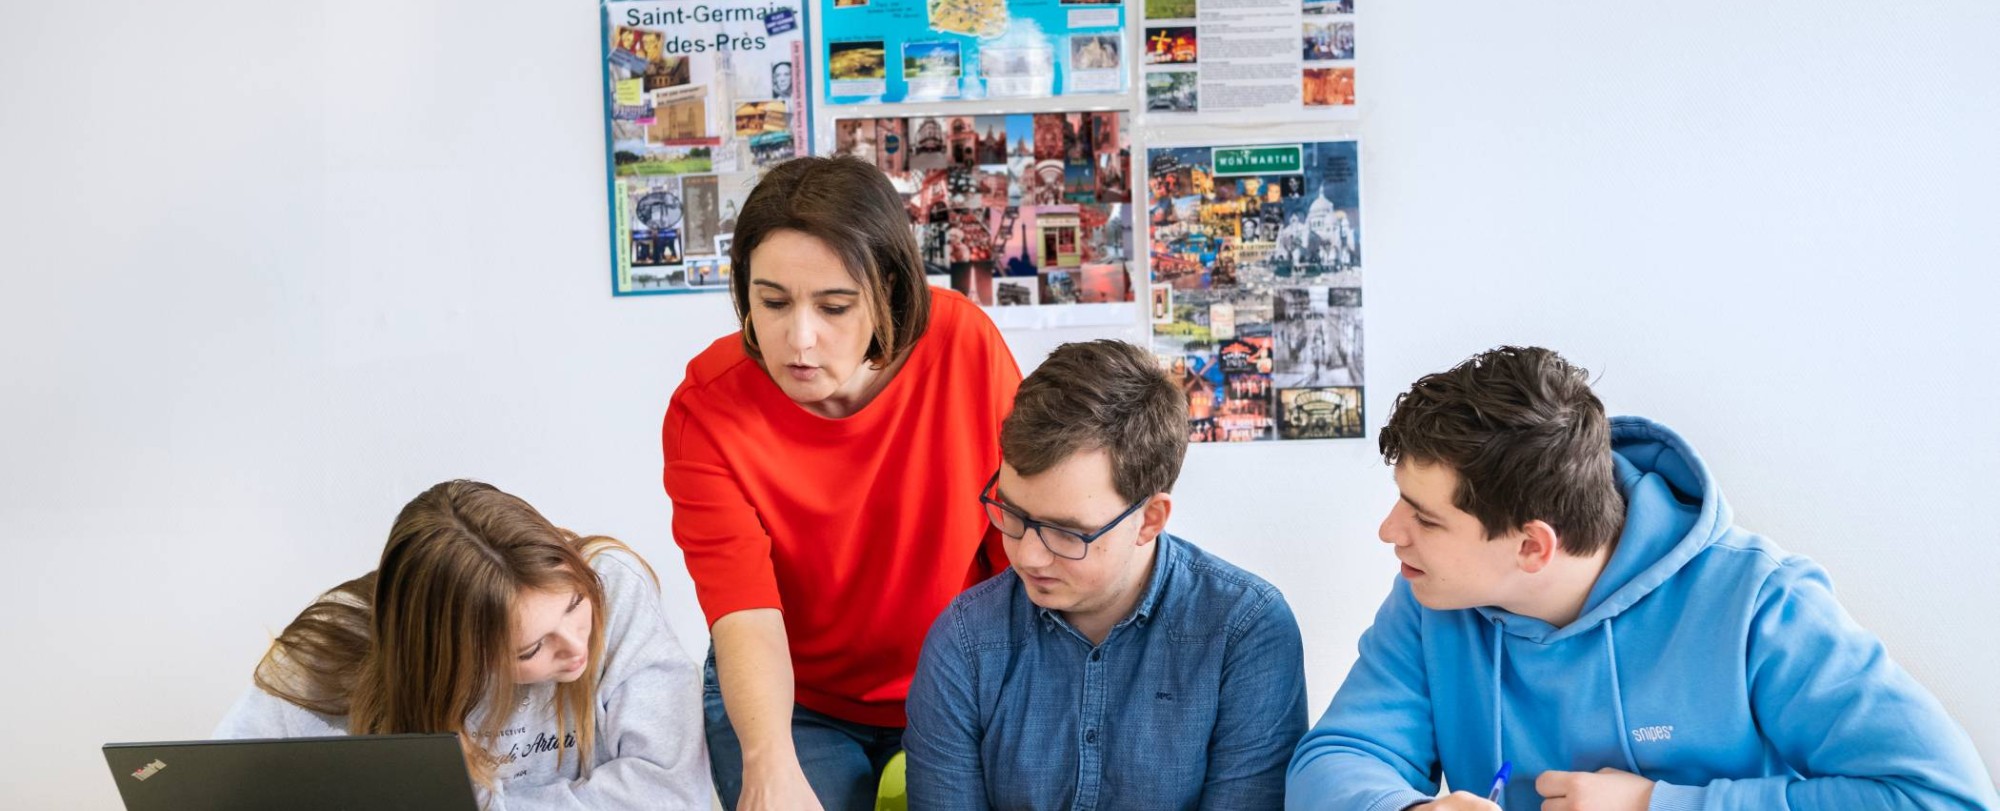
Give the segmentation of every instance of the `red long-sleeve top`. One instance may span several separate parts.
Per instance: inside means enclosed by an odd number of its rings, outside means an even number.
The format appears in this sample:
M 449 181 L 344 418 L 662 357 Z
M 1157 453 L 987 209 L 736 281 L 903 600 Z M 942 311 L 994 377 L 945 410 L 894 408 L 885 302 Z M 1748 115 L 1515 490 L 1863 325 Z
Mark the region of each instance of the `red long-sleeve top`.
M 1022 375 L 991 319 L 960 294 L 933 288 L 931 322 L 904 365 L 872 402 L 845 419 L 824 419 L 792 402 L 759 364 L 745 354 L 738 334 L 722 337 L 691 361 L 663 424 L 664 485 L 673 505 L 673 529 L 709 624 L 737 610 L 781 608 L 788 636 L 799 704 L 840 719 L 881 726 L 904 726 L 903 704 L 924 637 L 934 619 L 958 593 L 1008 565 L 997 531 L 992 531 L 977 497 L 999 462 L 998 435 Z

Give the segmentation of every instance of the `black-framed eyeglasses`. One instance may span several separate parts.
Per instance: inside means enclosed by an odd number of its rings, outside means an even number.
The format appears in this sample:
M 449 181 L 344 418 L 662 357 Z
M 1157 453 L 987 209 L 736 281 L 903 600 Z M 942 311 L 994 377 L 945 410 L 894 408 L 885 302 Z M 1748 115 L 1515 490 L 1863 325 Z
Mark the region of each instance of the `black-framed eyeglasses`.
M 1020 539 L 1032 529 L 1051 554 L 1070 560 L 1082 560 L 1087 554 L 1090 544 L 1120 524 L 1147 503 L 1150 497 L 1141 497 L 1114 519 L 1092 532 L 1083 533 L 1035 520 L 988 495 L 997 495 L 996 487 L 999 475 L 997 470 L 981 492 L 980 499 L 991 524 L 1009 539 Z

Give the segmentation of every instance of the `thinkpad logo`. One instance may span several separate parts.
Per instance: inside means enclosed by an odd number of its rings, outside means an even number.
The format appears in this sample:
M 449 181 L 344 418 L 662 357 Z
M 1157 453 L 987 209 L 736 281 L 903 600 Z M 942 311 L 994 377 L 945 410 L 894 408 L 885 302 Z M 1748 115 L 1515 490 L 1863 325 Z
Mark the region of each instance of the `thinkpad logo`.
M 140 781 L 145 781 L 167 766 L 163 761 L 157 759 L 131 773 L 133 777 Z

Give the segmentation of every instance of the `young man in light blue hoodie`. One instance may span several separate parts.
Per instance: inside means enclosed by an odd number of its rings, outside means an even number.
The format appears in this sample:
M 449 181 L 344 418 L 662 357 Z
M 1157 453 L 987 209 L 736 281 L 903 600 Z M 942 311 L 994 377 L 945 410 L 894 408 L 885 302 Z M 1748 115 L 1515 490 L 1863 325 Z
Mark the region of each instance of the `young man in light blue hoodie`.
M 1288 773 L 1286 808 L 1391 811 L 1409 808 L 1572 811 L 1855 809 L 1972 809 L 2000 807 L 1993 783 L 1963 730 L 1837 603 L 1824 569 L 1739 527 L 1695 450 L 1665 426 L 1633 416 L 1607 420 L 1584 372 L 1547 349 L 1502 347 L 1420 380 L 1401 397 L 1379 443 L 1401 495 L 1379 530 L 1402 563 L 1401 576 L 1360 643 L 1360 656 L 1325 715 L 1298 745 Z M 1507 762 L 1513 770 L 1497 805 L 1484 798 Z M 1456 792 L 1437 798 L 1441 776 Z

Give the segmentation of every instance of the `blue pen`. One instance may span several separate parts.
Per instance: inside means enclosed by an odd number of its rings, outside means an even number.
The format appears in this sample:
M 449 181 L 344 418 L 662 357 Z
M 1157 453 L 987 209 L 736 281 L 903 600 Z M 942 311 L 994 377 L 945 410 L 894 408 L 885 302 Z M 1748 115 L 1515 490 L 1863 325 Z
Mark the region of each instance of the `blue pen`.
M 1504 761 L 1496 774 L 1487 796 L 1488 801 L 1497 804 L 1501 803 L 1505 786 L 1511 773 L 1511 762 Z

